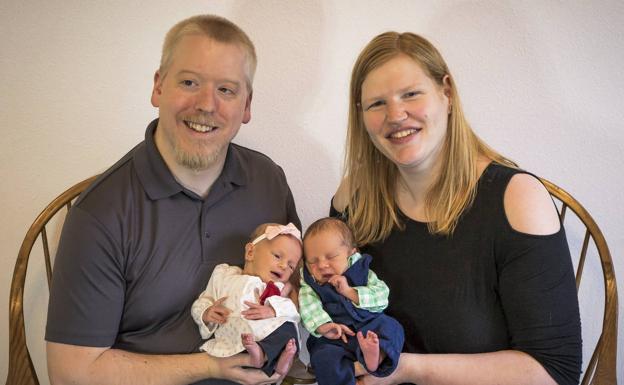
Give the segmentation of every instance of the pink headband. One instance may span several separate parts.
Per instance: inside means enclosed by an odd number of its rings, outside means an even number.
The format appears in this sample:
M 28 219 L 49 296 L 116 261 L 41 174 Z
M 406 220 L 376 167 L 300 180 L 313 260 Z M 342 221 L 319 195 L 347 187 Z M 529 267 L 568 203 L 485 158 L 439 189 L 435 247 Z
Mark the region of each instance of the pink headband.
M 252 245 L 255 245 L 264 239 L 271 240 L 279 235 L 290 235 L 297 239 L 301 243 L 301 234 L 297 227 L 291 223 L 288 223 L 286 226 L 282 225 L 270 225 L 266 227 L 265 232 L 256 238 L 252 241 Z

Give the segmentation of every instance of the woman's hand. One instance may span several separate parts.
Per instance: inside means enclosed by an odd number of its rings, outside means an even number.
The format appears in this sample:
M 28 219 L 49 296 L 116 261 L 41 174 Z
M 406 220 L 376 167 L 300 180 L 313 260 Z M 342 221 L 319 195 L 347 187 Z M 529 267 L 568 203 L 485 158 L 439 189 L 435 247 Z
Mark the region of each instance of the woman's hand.
M 262 305 L 247 301 L 243 302 L 250 308 L 241 312 L 241 315 L 246 319 L 252 320 L 256 320 L 272 318 L 276 316 L 275 310 L 268 304 Z
M 326 338 L 331 339 L 342 339 L 343 342 L 347 343 L 347 335 L 354 336 L 355 334 L 350 328 L 345 325 L 337 323 L 325 323 L 317 328 L 316 332 L 322 335 Z
M 221 324 L 225 324 L 229 315 L 231 312 L 231 310 L 224 306 L 223 303 L 228 297 L 223 297 L 213 302 L 213 305 L 206 309 L 202 315 L 202 320 L 205 324 L 212 323 Z
M 372 375 L 368 374 L 364 375 L 360 377 L 356 378 L 356 385 L 394 385 L 403 383 L 408 382 L 412 382 L 413 379 L 405 378 L 405 369 L 408 364 L 410 360 L 416 359 L 416 355 L 406 353 L 402 353 L 399 358 L 399 362 L 396 369 L 389 376 L 385 377 L 376 377 Z

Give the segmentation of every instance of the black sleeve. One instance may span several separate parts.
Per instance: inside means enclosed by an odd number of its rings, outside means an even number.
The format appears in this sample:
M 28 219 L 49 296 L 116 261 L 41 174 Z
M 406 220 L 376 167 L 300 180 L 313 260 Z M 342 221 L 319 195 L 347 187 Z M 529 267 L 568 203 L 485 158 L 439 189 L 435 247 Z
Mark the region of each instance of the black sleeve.
M 578 384 L 581 371 L 581 358 L 582 352 L 580 318 L 573 268 L 563 226 L 557 234 L 543 236 L 518 233 L 509 226 L 498 243 L 497 264 L 499 280 L 499 292 L 508 326 L 511 348 L 525 352 L 539 361 L 558 384 Z
M 53 271 L 45 339 L 48 341 L 83 346 L 108 347 L 113 345 L 117 335 L 124 304 L 124 291 L 123 264 L 120 260 L 121 249 L 108 230 L 89 214 L 75 205 L 70 211 L 64 225 Z

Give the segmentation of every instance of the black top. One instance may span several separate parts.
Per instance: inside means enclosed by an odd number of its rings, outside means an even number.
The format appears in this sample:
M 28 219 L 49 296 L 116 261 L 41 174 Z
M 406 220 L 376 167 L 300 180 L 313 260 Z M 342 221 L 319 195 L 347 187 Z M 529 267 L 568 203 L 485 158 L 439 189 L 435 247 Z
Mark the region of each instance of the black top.
M 364 246 L 361 250 L 374 256 L 371 267 L 390 288 L 389 305 L 385 313 L 394 317 L 403 325 L 406 334 L 404 351 L 418 353 L 478 353 L 512 349 L 526 352 L 537 360 L 559 384 L 578 384 L 581 368 L 581 335 L 579 311 L 572 264 L 563 226 L 556 234 L 543 236 L 526 234 L 513 230 L 505 215 L 503 198 L 505 190 L 512 176 L 523 171 L 491 163 L 480 178 L 474 203 L 462 216 L 452 236 L 434 236 L 429 233 L 426 224 L 412 220 L 399 212 L 406 229 L 394 229 L 385 241 Z M 332 206 L 331 215 L 339 214 Z
M 190 311 L 192 303 L 204 289 L 215 265 L 222 263 L 243 265 L 244 246 L 255 227 L 264 222 L 293 223 L 300 228 L 293 198 L 282 169 L 263 154 L 234 144 L 229 144 L 224 168 L 205 199 L 181 186 L 168 169 L 155 145 L 153 135 L 158 124 L 156 120 L 147 127 L 145 140 L 99 177 L 79 198 L 71 210 L 65 222 L 54 267 L 45 340 L 67 344 L 100 347 L 112 347 L 139 353 L 195 353 L 203 342 Z M 231 383 L 212 379 L 205 384 Z

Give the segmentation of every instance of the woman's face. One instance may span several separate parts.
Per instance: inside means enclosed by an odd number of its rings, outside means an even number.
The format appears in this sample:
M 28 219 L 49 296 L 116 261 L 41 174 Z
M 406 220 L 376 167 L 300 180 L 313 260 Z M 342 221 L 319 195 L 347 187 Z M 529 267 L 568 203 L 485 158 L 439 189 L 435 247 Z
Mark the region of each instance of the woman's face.
M 365 127 L 374 145 L 391 161 L 403 170 L 421 170 L 430 169 L 435 163 L 443 145 L 447 127 L 449 108 L 449 87 L 447 78 L 444 79 L 445 85 L 441 88 L 425 72 L 417 62 L 405 55 L 399 55 L 369 73 L 364 80 L 362 87 L 361 105 Z

